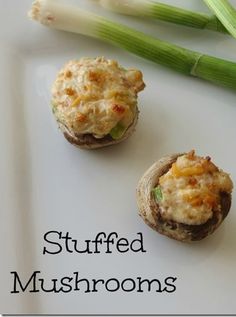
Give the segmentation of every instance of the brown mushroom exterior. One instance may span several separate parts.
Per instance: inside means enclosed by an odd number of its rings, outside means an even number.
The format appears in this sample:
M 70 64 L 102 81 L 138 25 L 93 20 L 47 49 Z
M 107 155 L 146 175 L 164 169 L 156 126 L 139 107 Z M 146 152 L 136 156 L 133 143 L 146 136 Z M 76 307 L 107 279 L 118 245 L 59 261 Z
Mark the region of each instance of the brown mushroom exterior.
M 71 131 L 63 124 L 59 122 L 58 123 L 60 129 L 64 135 L 68 142 L 77 147 L 83 149 L 97 149 L 99 148 L 117 144 L 122 142 L 129 138 L 133 133 L 135 130 L 137 124 L 138 118 L 138 108 L 133 122 L 127 130 L 126 130 L 124 135 L 119 139 L 115 140 L 109 135 L 106 136 L 102 138 L 96 138 L 91 134 L 75 134 Z
M 158 186 L 160 177 L 167 173 L 180 156 L 184 155 L 185 153 L 180 154 L 175 154 L 163 157 L 149 168 L 142 177 L 139 182 L 137 188 L 137 202 L 139 210 L 139 214 L 148 226 L 160 233 L 173 239 L 186 242 L 201 240 L 214 232 L 219 226 L 228 214 L 231 206 L 231 193 L 224 192 L 220 192 L 220 206 L 219 210 L 215 210 L 212 217 L 202 224 L 195 225 L 191 225 L 171 220 L 167 220 L 163 218 L 160 208 L 152 192 L 155 187 Z

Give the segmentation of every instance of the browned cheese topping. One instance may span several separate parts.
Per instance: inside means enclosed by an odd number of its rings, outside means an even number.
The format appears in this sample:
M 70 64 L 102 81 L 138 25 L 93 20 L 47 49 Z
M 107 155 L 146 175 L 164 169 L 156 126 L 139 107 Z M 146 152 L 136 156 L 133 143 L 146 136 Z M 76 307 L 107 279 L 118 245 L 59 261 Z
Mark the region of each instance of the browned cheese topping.
M 233 188 L 233 184 L 229 175 L 221 170 L 213 164 L 210 157 L 203 158 L 203 157 L 196 156 L 194 151 L 191 151 L 190 153 L 180 156 L 168 172 L 159 179 L 160 190 L 162 194 L 162 198 L 159 204 L 161 212 L 163 218 L 190 225 L 199 225 L 208 221 L 216 210 L 220 210 L 220 196 L 222 192 L 231 193 Z
M 119 122 L 124 128 L 128 128 L 134 120 L 137 110 L 137 93 L 144 89 L 145 85 L 143 81 L 142 74 L 139 70 L 133 69 L 127 70 L 118 65 L 116 61 L 103 58 L 98 58 L 94 59 L 88 58 L 84 58 L 79 60 L 74 60 L 67 63 L 59 73 L 57 78 L 52 88 L 52 104 L 55 116 L 59 121 L 76 134 L 91 134 L 98 138 L 106 136 Z

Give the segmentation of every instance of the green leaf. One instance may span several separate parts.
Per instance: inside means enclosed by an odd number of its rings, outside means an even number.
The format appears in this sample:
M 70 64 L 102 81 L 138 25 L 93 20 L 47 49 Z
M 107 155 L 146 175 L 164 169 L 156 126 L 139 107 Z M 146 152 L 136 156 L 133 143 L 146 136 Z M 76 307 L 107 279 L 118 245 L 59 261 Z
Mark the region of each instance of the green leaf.
M 124 134 L 126 130 L 126 128 L 120 123 L 118 123 L 110 132 L 111 137 L 115 140 L 117 140 L 121 138 Z
M 161 190 L 160 186 L 157 187 L 152 190 L 152 191 L 157 202 L 161 202 L 163 198 L 162 190 Z
M 207 5 L 213 12 L 225 27 L 229 32 L 233 36 L 236 38 L 236 12 L 234 7 L 226 0 L 204 0 Z

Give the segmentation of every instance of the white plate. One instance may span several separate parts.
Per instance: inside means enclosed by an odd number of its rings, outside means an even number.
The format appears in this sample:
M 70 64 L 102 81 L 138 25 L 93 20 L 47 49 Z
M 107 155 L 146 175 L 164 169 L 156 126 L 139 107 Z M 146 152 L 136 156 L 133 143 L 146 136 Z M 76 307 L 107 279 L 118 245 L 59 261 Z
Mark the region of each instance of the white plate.
M 185 77 L 94 39 L 50 30 L 28 20 L 25 14 L 30 6 L 31 0 L 1 2 L 0 23 L 0 103 L 1 155 L 0 159 L 1 179 L 1 256 L 0 309 L 1 313 L 108 314 L 166 314 L 174 313 L 231 314 L 236 312 L 236 277 L 235 273 L 236 261 L 236 214 L 234 198 L 231 212 L 226 221 L 216 233 L 200 243 L 182 244 L 161 236 L 147 227 L 137 215 L 135 189 L 139 178 L 152 163 L 165 154 L 194 149 L 201 155 L 211 155 L 216 163 L 236 178 L 235 149 L 236 123 L 235 92 L 192 78 Z M 50 88 L 58 70 L 67 60 L 84 56 L 102 56 L 118 59 L 122 65 L 142 69 L 147 87 L 139 99 L 141 114 L 136 133 L 126 142 L 120 145 L 92 152 L 79 150 L 67 143 L 57 128 L 49 108 Z M 17 271 L 23 282 L 28 280 L 33 272 L 39 270 L 46 281 L 71 275 L 79 270 L 81 278 L 98 279 L 116 278 L 120 280 L 139 277 L 163 279 L 168 276 L 177 277 L 175 292 L 171 294 L 150 292 L 139 293 L 135 292 L 126 293 L 121 291 L 110 293 L 101 287 L 97 293 L 72 292 L 67 294 L 33 293 L 10 294 L 13 287 L 13 277 L 9 272 Z M 143 232 L 145 253 L 120 253 L 84 255 L 64 253 L 56 255 L 43 255 L 44 234 L 51 230 L 69 232 L 74 239 L 93 239 L 98 232 L 103 231 L 107 233 L 114 231 L 131 240 L 136 238 L 138 232 Z M 103 12 L 87 1 L 77 1 L 83 6 L 134 26 L 158 37 L 195 49 L 235 61 L 236 41 L 229 37 L 211 32 L 190 29 L 148 21 L 142 22 Z M 199 0 L 184 0 L 181 5 L 198 10 L 207 10 Z M 179 5 L 179 1 L 170 0 L 169 3 Z

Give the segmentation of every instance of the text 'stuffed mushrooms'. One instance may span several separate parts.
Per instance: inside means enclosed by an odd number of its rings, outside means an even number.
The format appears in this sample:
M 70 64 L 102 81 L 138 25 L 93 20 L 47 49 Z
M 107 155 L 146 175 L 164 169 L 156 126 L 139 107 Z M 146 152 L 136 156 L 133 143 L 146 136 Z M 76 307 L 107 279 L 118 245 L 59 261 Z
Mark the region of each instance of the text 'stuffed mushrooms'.
M 137 199 L 140 215 L 149 226 L 160 233 L 174 239 L 182 241 L 195 241 L 200 240 L 211 234 L 217 229 L 229 212 L 231 204 L 231 196 L 233 185 L 229 175 L 221 170 L 213 164 L 210 157 L 202 157 L 196 156 L 194 151 L 184 154 L 175 154 L 164 157 L 158 161 L 148 169 L 139 182 L 137 190 Z
M 92 149 L 110 145 L 118 143 L 128 138 L 133 132 L 137 123 L 138 115 L 137 98 L 139 92 L 145 88 L 142 74 L 139 70 L 133 69 L 126 70 L 115 61 L 100 57 L 98 58 L 83 58 L 79 60 L 73 60 L 67 63 L 59 73 L 52 88 L 52 109 L 61 130 L 68 141 L 73 144 L 81 148 Z

